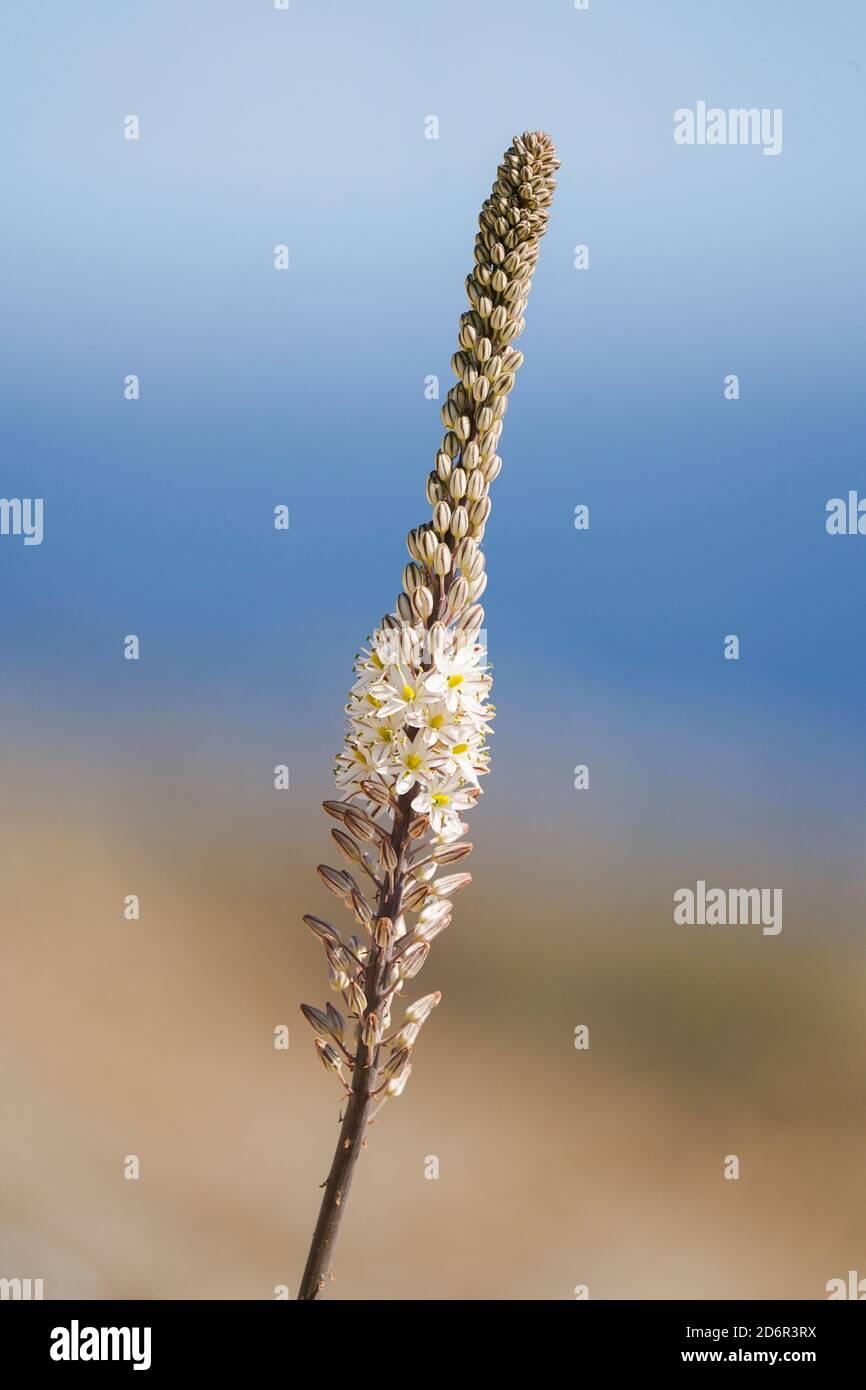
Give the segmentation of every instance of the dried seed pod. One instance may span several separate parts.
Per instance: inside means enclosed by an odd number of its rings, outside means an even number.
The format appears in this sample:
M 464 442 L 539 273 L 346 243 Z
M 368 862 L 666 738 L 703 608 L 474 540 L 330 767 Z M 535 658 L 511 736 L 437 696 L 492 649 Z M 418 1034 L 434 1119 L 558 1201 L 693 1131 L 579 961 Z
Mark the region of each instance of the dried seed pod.
M 447 876 L 435 882 L 431 891 L 438 897 L 446 897 L 458 891 L 472 881 L 472 873 L 464 872 Z
M 318 865 L 316 871 L 323 883 L 334 893 L 345 900 L 357 886 L 351 876 L 344 871 L 334 869 L 324 865 Z
M 356 838 L 368 843 L 374 840 L 380 832 L 380 827 L 364 812 L 358 807 L 353 807 L 346 812 L 345 822 L 346 826 Z
M 335 1037 L 333 1026 L 327 1014 L 307 1004 L 300 1004 L 300 1010 L 307 1021 L 320 1036 L 327 1038 Z
M 346 989 L 346 995 L 349 1009 L 360 1018 L 368 1006 L 366 996 L 362 988 L 355 980 L 351 980 Z
M 442 996 L 440 990 L 422 997 L 406 1008 L 405 1018 L 408 1023 L 423 1024 L 440 1001 Z
M 432 852 L 432 856 L 438 865 L 442 865 L 458 861 L 469 854 L 473 850 L 473 845 L 470 841 L 457 844 L 448 844 L 435 847 Z
M 371 1011 L 365 1017 L 362 1030 L 362 1040 L 368 1048 L 376 1047 L 380 1041 L 381 1035 L 381 1027 L 379 1017 L 375 1012 Z
M 366 899 L 360 891 L 356 890 L 351 895 L 350 902 L 356 919 L 362 927 L 368 926 L 372 919 L 373 913 Z
M 390 791 L 383 784 L 370 781 L 363 781 L 361 785 L 362 790 L 369 800 L 380 806 L 386 806 L 391 804 L 392 798 Z
M 305 924 L 315 935 L 324 941 L 339 942 L 339 934 L 333 926 L 322 919 L 310 914 L 305 914 L 302 919 Z
M 386 916 L 381 916 L 376 920 L 373 930 L 373 934 L 377 945 L 381 949 L 387 949 L 391 942 L 394 936 L 394 924 L 390 918 Z
M 410 946 L 401 957 L 399 969 L 401 980 L 407 980 L 412 978 L 420 972 L 428 956 L 430 948 L 428 941 L 420 941 Z
M 385 1096 L 389 1098 L 396 1098 L 400 1096 L 405 1088 L 411 1074 L 412 1068 L 411 1064 L 407 1064 L 402 1070 L 399 1075 L 389 1079 L 385 1088 Z
M 314 1042 L 320 1058 L 326 1069 L 332 1071 L 342 1078 L 342 1059 L 332 1044 L 324 1041 L 320 1038 L 316 1038 Z
M 358 845 L 348 834 L 338 829 L 331 829 L 331 835 L 340 850 L 348 861 L 361 865 L 363 861 L 363 855 Z
M 401 899 L 401 911 L 417 911 L 429 895 L 431 890 L 426 883 L 414 881 L 404 887 Z
M 381 840 L 379 851 L 379 859 L 380 865 L 385 872 L 393 874 L 397 867 L 398 861 L 397 856 L 390 839 L 386 837 Z
M 344 1038 L 344 1019 L 338 1010 L 329 1002 L 326 1005 L 326 1013 L 331 1026 L 333 1036 L 339 1041 L 342 1042 Z

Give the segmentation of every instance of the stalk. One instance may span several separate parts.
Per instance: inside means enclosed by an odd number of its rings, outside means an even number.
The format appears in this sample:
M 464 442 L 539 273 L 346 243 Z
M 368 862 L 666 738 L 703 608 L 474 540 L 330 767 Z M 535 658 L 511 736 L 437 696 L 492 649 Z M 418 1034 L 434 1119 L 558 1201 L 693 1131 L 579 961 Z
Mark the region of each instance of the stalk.
M 441 410 L 446 432 L 426 485 L 433 519 L 410 532 L 402 593 L 356 659 L 345 748 L 337 756 L 335 774 L 343 798 L 323 804 L 339 825 L 331 836 L 355 872 L 319 865 L 320 880 L 348 907 L 362 933 L 345 941 L 330 923 L 308 914 L 304 920 L 326 949 L 331 988 L 345 1001 L 347 1018 L 330 1002 L 324 1011 L 302 1004 L 324 1066 L 338 1077 L 345 1091 L 345 1109 L 298 1297 L 311 1302 L 325 1289 L 355 1170 L 370 1121 L 388 1099 L 401 1094 L 409 1078 L 417 1034 L 442 996 L 436 991 L 408 1006 L 401 1027 L 390 1031 L 394 999 L 425 964 L 432 940 L 451 923 L 451 896 L 472 879 L 463 871 L 436 878 L 439 869 L 459 862 L 471 851 L 462 814 L 476 802 L 489 766 L 488 738 L 494 711 L 488 700 L 491 680 L 479 634 L 485 616 L 479 602 L 487 583 L 481 544 L 490 510 L 489 487 L 502 468 L 497 449 L 510 392 L 524 356 L 510 345 L 524 329 L 523 313 L 555 186 L 556 151 L 545 133 L 532 132 L 516 137 L 502 159 L 491 194 L 482 207 L 475 244 L 475 267 L 465 283 L 471 308 L 462 315 L 452 369 L 457 379 Z

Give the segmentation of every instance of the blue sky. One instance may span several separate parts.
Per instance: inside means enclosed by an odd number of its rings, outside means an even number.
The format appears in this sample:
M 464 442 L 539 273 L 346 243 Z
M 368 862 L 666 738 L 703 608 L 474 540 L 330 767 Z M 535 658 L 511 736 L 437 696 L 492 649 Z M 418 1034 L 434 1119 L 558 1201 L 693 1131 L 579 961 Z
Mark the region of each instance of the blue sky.
M 819 759 L 820 806 L 847 806 L 862 778 L 864 537 L 830 539 L 823 528 L 826 499 L 865 487 L 862 371 L 866 15 L 858 3 L 593 3 L 365 4 L 294 0 L 287 14 L 266 3 L 23 6 L 7 21 L 0 98 L 7 196 L 0 274 L 6 324 L 1 357 L 3 495 L 45 498 L 45 542 L 38 548 L 0 537 L 6 702 L 87 726 L 174 714 L 192 730 L 202 718 L 237 742 L 282 739 L 335 745 L 352 652 L 397 594 L 407 528 L 425 518 L 423 482 L 439 437 L 438 406 L 422 393 L 429 372 L 447 385 L 477 213 L 512 134 L 528 127 L 550 130 L 564 166 L 528 309 L 524 366 L 509 408 L 488 536 L 490 647 L 515 766 L 530 750 L 528 726 L 539 717 L 568 732 L 562 759 L 599 734 L 599 711 L 616 711 L 609 738 L 645 727 L 648 746 L 711 751 L 726 719 L 767 763 L 766 774 L 797 784 L 798 758 Z M 783 109 L 783 149 L 676 147 L 672 112 L 697 101 Z M 133 674 L 119 657 L 124 634 L 140 634 L 143 660 Z M 269 520 L 277 502 L 291 507 L 290 533 L 274 534 Z M 740 664 L 722 661 L 722 638 L 740 635 Z M 273 270 L 274 244 L 290 246 L 291 270 Z M 123 400 L 123 377 L 140 375 L 141 400 Z M 590 505 L 590 531 L 574 532 L 575 504 Z M 723 377 L 739 374 L 740 400 L 723 399 Z M 573 269 L 575 244 L 590 246 L 590 270 Z M 140 118 L 140 141 L 123 140 L 123 118 Z M 424 140 L 427 115 L 439 116 L 439 140 Z

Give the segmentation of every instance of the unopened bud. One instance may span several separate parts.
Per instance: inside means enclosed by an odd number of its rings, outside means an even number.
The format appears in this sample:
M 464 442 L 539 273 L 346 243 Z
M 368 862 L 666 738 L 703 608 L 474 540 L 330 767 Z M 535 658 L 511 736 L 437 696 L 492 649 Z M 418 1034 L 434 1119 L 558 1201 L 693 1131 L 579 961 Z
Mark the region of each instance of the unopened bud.
M 425 586 L 421 586 L 414 591 L 412 598 L 412 606 L 419 619 L 423 622 L 427 620 L 431 615 L 433 610 L 433 596 L 429 588 Z
M 443 543 L 438 546 L 434 560 L 434 567 L 435 573 L 441 577 L 447 575 L 451 567 L 451 553 L 449 547 Z

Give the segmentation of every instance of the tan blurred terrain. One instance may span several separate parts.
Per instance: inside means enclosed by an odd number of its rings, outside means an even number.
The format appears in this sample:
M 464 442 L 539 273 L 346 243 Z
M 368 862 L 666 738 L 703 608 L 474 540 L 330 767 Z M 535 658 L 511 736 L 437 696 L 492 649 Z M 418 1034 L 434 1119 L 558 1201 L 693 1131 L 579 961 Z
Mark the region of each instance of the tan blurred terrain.
M 842 920 L 821 931 L 822 883 L 804 876 L 800 901 L 816 905 L 810 933 L 793 921 L 777 941 L 673 928 L 668 911 L 649 904 L 642 865 L 613 842 L 592 847 L 593 874 L 577 875 L 567 842 L 550 844 L 542 864 L 525 849 L 533 829 L 494 816 L 486 828 L 479 810 L 474 884 L 460 899 L 453 927 L 437 940 L 416 994 L 441 986 L 445 998 L 422 1034 L 411 1084 L 372 1130 L 343 1230 L 332 1298 L 570 1299 L 579 1283 L 595 1298 L 823 1297 L 827 1279 L 866 1266 L 866 1221 L 862 1203 L 864 1061 L 863 962 Z M 186 780 L 168 762 L 127 783 L 90 767 L 29 758 L 6 767 L 3 817 L 2 1154 L 0 1161 L 0 1275 L 44 1278 L 46 1297 L 272 1298 L 275 1284 L 297 1285 L 337 1130 L 338 1088 L 317 1062 L 297 1002 L 323 1002 L 324 961 L 299 914 L 328 907 L 312 870 L 328 853 L 328 824 L 316 806 L 327 785 L 293 791 L 277 814 L 241 797 L 231 778 Z M 141 921 L 125 922 L 121 903 L 130 892 L 141 896 Z M 283 1022 L 292 1028 L 289 1052 L 273 1049 L 273 1029 Z M 574 1027 L 590 1025 L 590 1051 L 574 1051 Z M 726 1154 L 740 1156 L 740 1181 L 721 1176 Z M 141 1180 L 124 1180 L 124 1157 L 139 1156 Z M 439 1180 L 423 1177 L 428 1154 L 439 1157 Z M 604 883 L 616 883 L 615 919 Z

